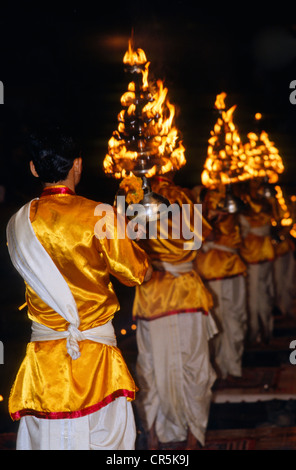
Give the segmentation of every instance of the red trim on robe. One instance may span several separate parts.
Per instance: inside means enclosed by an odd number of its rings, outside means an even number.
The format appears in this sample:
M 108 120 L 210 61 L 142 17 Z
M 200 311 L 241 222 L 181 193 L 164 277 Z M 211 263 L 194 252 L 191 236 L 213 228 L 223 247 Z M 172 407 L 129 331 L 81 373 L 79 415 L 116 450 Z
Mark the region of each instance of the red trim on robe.
M 137 319 L 147 321 L 151 321 L 167 316 L 176 314 L 187 313 L 201 313 L 205 315 L 208 315 L 208 312 L 203 309 L 189 308 L 187 309 L 185 309 L 173 310 L 156 315 L 158 316 L 154 316 L 151 318 L 143 317 L 136 315 L 135 314 L 134 319 Z
M 243 258 L 243 260 L 246 265 L 249 265 L 247 264 L 252 265 L 261 264 L 266 262 L 270 262 L 274 261 L 275 258 L 270 258 L 265 260 L 259 261 L 249 262 L 244 260 Z
M 203 280 L 204 282 L 213 281 L 219 280 L 230 279 L 240 276 L 247 276 L 247 273 L 245 272 L 241 272 L 243 273 L 240 273 L 233 275 L 221 277 L 207 278 L 203 278 Z
M 130 390 L 120 389 L 107 396 L 103 400 L 96 404 L 85 408 L 83 410 L 79 410 L 66 412 L 46 412 L 38 411 L 31 409 L 23 409 L 14 413 L 11 413 L 11 417 L 14 421 L 18 420 L 22 417 L 28 415 L 32 415 L 38 418 L 47 419 L 70 419 L 82 417 L 95 412 L 101 409 L 109 404 L 117 398 L 122 396 L 134 400 L 135 398 L 135 392 Z
M 50 187 L 44 188 L 43 192 L 42 192 L 40 197 L 52 195 L 61 194 L 66 194 L 75 195 L 75 192 L 74 192 L 69 188 L 65 186 L 61 186 L 63 187 Z

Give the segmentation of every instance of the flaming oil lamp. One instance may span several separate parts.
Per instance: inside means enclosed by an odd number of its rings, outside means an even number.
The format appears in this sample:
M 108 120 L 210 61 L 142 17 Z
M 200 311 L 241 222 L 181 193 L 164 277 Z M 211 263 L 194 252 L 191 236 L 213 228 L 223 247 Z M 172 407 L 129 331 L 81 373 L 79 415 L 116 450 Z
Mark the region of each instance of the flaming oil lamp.
M 178 138 L 178 131 L 173 125 L 175 108 L 167 99 L 167 90 L 160 79 L 154 84 L 148 81 L 149 63 L 143 50 L 139 49 L 135 50 L 131 40 L 128 49 L 123 59 L 125 72 L 129 78 L 128 90 L 120 97 L 123 108 L 118 116 L 118 126 L 108 143 L 108 152 L 103 163 L 105 172 L 116 178 L 124 178 L 133 176 L 142 180 L 143 198 L 139 201 L 133 201 L 142 204 L 145 208 L 147 218 L 161 217 L 161 209 L 171 203 L 150 189 L 149 178 L 156 174 L 163 174 L 169 171 L 178 169 L 186 163 L 182 142 Z
M 201 177 L 203 185 L 210 188 L 214 188 L 221 184 L 226 185 L 226 195 L 224 201 L 221 202 L 221 209 L 230 213 L 234 213 L 241 209 L 242 203 L 238 198 L 234 196 L 231 184 L 244 181 L 250 178 L 249 174 L 246 170 L 246 157 L 238 131 L 233 121 L 233 114 L 236 108 L 236 104 L 226 111 L 225 99 L 227 95 L 224 92 L 216 96 L 215 107 L 218 117 L 210 138 L 208 141 L 208 147 L 207 156 Z
M 254 132 L 247 133 L 248 141 L 244 146 L 245 151 L 248 161 L 248 171 L 250 174 L 251 178 L 263 178 L 263 183 L 260 192 L 260 194 L 269 199 L 276 196 L 276 192 L 274 185 L 278 180 L 278 175 L 284 172 L 284 167 L 282 159 L 273 141 L 270 141 L 268 134 L 264 130 L 260 130 L 258 134 Z M 257 121 L 256 126 L 258 129 L 258 122 L 262 117 L 261 113 L 256 113 L 255 120 Z
M 146 176 L 142 176 L 142 183 L 143 197 L 140 202 L 141 206 L 145 208 L 144 214 L 140 213 L 141 214 L 137 213 L 137 222 L 144 226 L 149 220 L 150 222 L 161 219 L 167 213 L 166 209 L 171 203 L 165 198 L 163 196 L 152 191 L 150 186 L 149 181 Z M 129 204 L 129 208 L 133 213 L 134 206 L 133 203 Z
M 273 210 L 272 230 L 273 238 L 277 243 L 286 239 L 289 234 L 293 236 L 295 227 L 293 227 L 294 218 L 293 215 L 293 211 L 289 208 L 283 193 L 282 188 L 278 185 L 274 185 L 275 196 L 272 202 Z

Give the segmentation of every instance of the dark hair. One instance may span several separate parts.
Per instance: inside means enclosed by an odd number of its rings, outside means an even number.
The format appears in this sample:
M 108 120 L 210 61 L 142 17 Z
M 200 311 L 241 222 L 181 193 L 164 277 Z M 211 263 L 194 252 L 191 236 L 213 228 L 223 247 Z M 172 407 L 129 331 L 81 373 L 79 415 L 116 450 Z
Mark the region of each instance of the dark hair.
M 30 135 L 29 140 L 29 151 L 30 155 L 41 181 L 45 183 L 55 183 L 66 179 L 75 159 L 79 156 L 78 148 L 72 137 L 64 134 L 59 127 L 53 128 L 37 132 Z

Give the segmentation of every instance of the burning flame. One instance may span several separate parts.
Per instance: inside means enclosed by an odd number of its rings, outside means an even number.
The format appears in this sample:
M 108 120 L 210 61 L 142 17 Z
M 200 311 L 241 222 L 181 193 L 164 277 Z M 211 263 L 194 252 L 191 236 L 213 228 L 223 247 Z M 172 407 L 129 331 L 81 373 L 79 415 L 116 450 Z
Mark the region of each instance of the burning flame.
M 295 238 L 296 238 L 296 221 L 295 223 L 296 217 L 296 196 L 294 195 L 292 195 L 290 199 L 291 203 L 291 216 L 293 221 L 293 225 L 291 229 L 290 230 L 290 235 Z
M 210 187 L 215 187 L 221 184 L 225 184 L 243 181 L 250 178 L 247 168 L 246 157 L 239 133 L 233 121 L 233 114 L 236 108 L 236 104 L 226 111 L 225 99 L 227 94 L 223 92 L 217 95 L 215 103 L 215 107 L 219 112 L 219 116 L 213 130 L 210 132 L 211 136 L 208 141 L 208 145 L 207 156 L 201 178 L 203 185 Z
M 123 59 L 123 63 L 125 64 L 134 65 L 142 65 L 146 63 L 147 61 L 145 53 L 142 49 L 138 48 L 135 52 L 132 44 L 132 40 L 130 39 L 128 43 L 128 49 L 125 54 Z
M 248 141 L 244 147 L 246 155 L 248 159 L 248 170 L 252 178 L 261 177 L 267 177 L 270 184 L 278 182 L 278 174 L 283 173 L 284 169 L 283 161 L 279 154 L 278 150 L 275 146 L 273 142 L 270 141 L 268 134 L 264 131 L 262 131 L 259 136 L 253 132 L 248 133 Z
M 257 121 L 262 119 L 262 114 L 258 112 L 256 113 L 255 114 L 255 120 L 257 120 Z
M 175 106 L 168 100 L 168 90 L 161 79 L 153 83 L 149 81 L 149 64 L 144 51 L 140 49 L 135 50 L 130 39 L 128 49 L 123 58 L 124 64 L 131 66 L 139 66 L 136 73 L 138 81 L 133 81 L 128 84 L 127 90 L 121 97 L 120 101 L 123 108 L 118 115 L 118 126 L 108 143 L 108 152 L 103 162 L 104 172 L 116 178 L 122 178 L 132 173 L 138 158 L 152 157 L 152 164 L 147 167 L 146 177 L 150 177 L 157 173 L 162 174 L 172 170 L 177 170 L 186 164 L 185 149 L 182 142 L 179 138 L 178 131 L 174 124 L 175 112 Z M 131 139 L 131 132 L 138 124 L 137 133 Z
M 278 204 L 280 208 L 280 213 L 277 218 L 282 226 L 290 226 L 293 224 L 293 220 L 285 200 L 281 187 L 278 185 L 275 186 L 276 193 L 276 197 Z
M 269 138 L 268 134 L 263 130 L 258 137 L 257 133 L 251 132 L 247 135 L 248 141 L 244 144 L 242 144 L 238 131 L 233 121 L 233 114 L 236 108 L 236 104 L 227 110 L 225 104 L 226 93 L 224 92 L 216 96 L 215 107 L 219 112 L 219 116 L 208 141 L 208 149 L 207 156 L 201 178 L 203 185 L 210 187 L 215 187 L 220 183 L 224 184 L 242 181 L 253 178 L 263 178 L 267 177 L 269 183 L 276 183 L 278 180 L 278 175 L 284 171 L 284 167 L 283 162 L 275 145 Z M 263 116 L 256 112 L 255 119 L 260 120 Z
M 225 99 L 227 96 L 228 95 L 224 92 L 221 93 L 216 96 L 216 98 L 215 105 L 214 105 L 216 109 L 225 109 L 226 105 L 225 104 Z
M 272 221 L 272 225 L 280 227 L 284 230 L 286 228 L 292 237 L 296 239 L 295 206 L 296 196 L 291 196 L 290 200 L 291 204 L 291 208 L 289 209 L 281 187 L 278 185 L 275 186 L 276 194 L 276 198 L 277 204 L 273 204 L 273 210 L 274 216 Z

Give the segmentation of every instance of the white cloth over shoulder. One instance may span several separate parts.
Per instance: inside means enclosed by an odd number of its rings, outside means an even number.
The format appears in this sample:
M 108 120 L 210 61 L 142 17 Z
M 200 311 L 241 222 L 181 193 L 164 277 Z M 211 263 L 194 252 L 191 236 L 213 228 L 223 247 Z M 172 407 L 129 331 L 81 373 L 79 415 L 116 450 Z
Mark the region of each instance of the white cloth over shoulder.
M 7 240 L 9 253 L 13 264 L 19 273 L 27 283 L 43 301 L 64 318 L 69 324 L 68 330 L 64 332 L 58 332 L 43 325 L 32 322 L 32 341 L 43 341 L 53 339 L 67 338 L 67 350 L 72 359 L 76 359 L 80 357 L 80 351 L 78 342 L 84 339 L 90 339 L 99 342 L 116 346 L 116 341 L 112 324 L 83 332 L 79 330 L 80 320 L 76 303 L 67 283 L 49 255 L 36 236 L 30 220 L 30 209 L 32 201 L 25 205 L 15 214 L 10 219 L 7 226 Z M 102 340 L 106 336 L 110 338 Z

